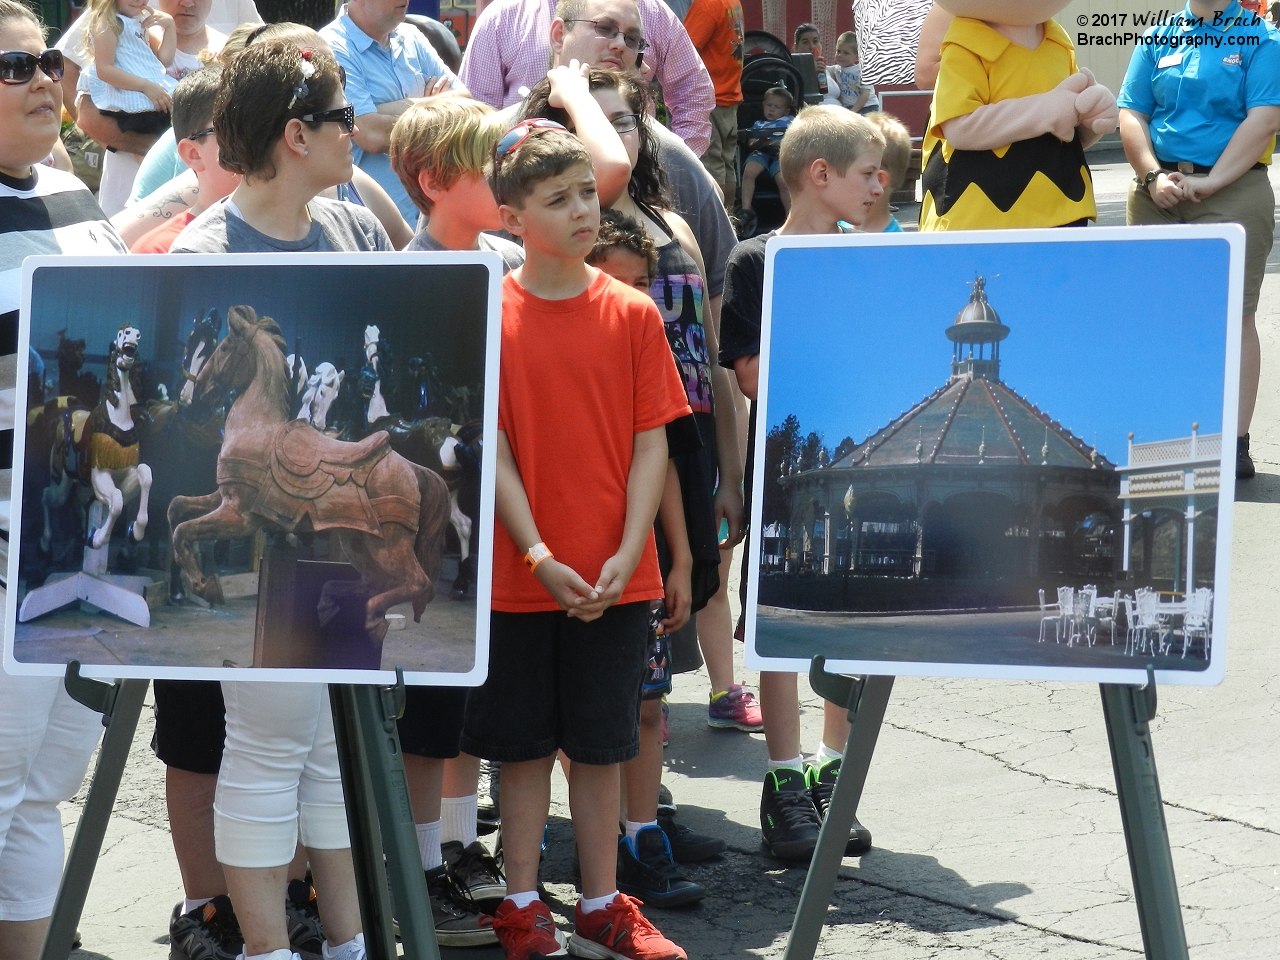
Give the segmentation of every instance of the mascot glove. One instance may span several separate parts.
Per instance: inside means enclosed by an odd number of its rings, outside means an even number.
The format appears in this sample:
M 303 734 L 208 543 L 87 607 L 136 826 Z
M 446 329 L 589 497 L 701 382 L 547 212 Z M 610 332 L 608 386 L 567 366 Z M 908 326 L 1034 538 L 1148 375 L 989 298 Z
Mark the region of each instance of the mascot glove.
M 1110 133 L 1118 127 L 1119 111 L 1114 95 L 1109 89 L 1095 82 L 1092 73 L 1083 67 L 1080 72 L 1088 76 L 1089 84 L 1075 99 L 1075 108 L 1079 116 L 1079 125 L 1090 129 L 1094 134 L 1103 135 Z

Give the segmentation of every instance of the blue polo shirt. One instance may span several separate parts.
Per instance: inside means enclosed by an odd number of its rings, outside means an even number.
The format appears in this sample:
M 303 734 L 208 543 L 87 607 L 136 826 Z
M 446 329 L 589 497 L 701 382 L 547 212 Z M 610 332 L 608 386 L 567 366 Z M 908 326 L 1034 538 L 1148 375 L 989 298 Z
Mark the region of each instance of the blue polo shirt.
M 346 73 L 345 93 L 357 117 L 377 112 L 377 105 L 422 96 L 429 80 L 446 74 L 456 82 L 456 77 L 444 64 L 426 39 L 415 27 L 401 22 L 392 32 L 386 49 L 364 32 L 349 18 L 345 3 L 337 17 L 320 31 Z M 417 223 L 418 212 L 391 166 L 388 153 L 367 153 L 353 143 L 353 160 L 385 189 L 410 225 Z
M 1239 2 L 1234 2 L 1215 17 L 1199 19 L 1188 6 L 1166 24 L 1147 29 L 1133 53 L 1118 100 L 1118 106 L 1147 115 L 1156 158 L 1168 162 L 1187 161 L 1205 166 L 1214 165 L 1250 108 L 1261 106 L 1280 106 L 1280 34 L 1263 19 L 1243 10 Z M 1269 163 L 1275 140 L 1260 159 Z

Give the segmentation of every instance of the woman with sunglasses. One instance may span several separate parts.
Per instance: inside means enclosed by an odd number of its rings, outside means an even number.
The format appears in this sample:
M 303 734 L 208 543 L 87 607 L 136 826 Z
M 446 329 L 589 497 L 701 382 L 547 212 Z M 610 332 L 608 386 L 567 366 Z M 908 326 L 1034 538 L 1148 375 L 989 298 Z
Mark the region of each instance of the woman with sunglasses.
M 353 108 L 345 100 L 337 62 L 329 53 L 300 49 L 293 43 L 278 40 L 249 46 L 226 66 L 214 109 L 214 125 L 222 166 L 243 176 L 242 183 L 230 197 L 201 214 L 176 240 L 172 252 L 285 252 L 393 250 L 387 234 L 374 215 L 364 208 L 320 197 L 323 190 L 350 182 L 352 175 L 351 137 L 355 127 Z
M 362 960 L 365 953 L 328 692 L 325 685 L 223 681 L 227 734 L 214 797 L 215 849 L 244 939 L 244 956 L 261 960 L 291 960 L 292 954 L 282 893 L 299 838 L 306 848 L 327 943 L 325 960 Z M 324 189 L 350 181 L 353 110 L 346 103 L 334 57 L 277 40 L 250 46 L 226 65 L 214 105 L 213 124 L 223 166 L 245 178 L 233 194 L 194 220 L 172 245 L 173 252 L 284 252 L 392 250 L 386 233 L 367 209 L 317 196 Z
M 69 698 L 59 678 L 14 676 L 0 672 L 0 960 L 33 960 L 39 955 L 61 876 L 63 861 L 63 834 L 57 806 L 77 791 L 102 728 L 99 716 Z M 73 176 L 42 164 L 58 141 L 62 104 L 60 52 L 46 49 L 43 27 L 26 6 L 14 0 L 0 0 L 0 341 L 16 344 L 22 258 L 36 254 L 114 255 L 126 251 L 88 190 Z M 15 410 L 15 358 L 10 347 L 0 362 L 0 430 L 13 431 Z M 9 503 L 1 503 L 0 528 L 8 532 Z M 10 470 L 0 471 L 7 502 Z

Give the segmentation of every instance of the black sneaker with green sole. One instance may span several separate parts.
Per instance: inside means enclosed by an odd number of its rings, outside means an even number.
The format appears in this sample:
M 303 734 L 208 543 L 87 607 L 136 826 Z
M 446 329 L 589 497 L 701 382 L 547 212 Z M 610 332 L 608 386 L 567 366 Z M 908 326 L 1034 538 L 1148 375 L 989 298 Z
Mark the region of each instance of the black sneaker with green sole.
M 841 759 L 834 759 L 825 762 L 819 766 L 806 765 L 806 778 L 809 784 L 810 795 L 821 819 L 825 820 L 841 765 Z M 845 850 L 846 856 L 859 856 L 872 848 L 872 837 L 870 831 L 855 818 L 851 826 Z
M 779 768 L 766 773 L 761 801 L 761 827 L 764 846 L 771 856 L 781 860 L 806 860 L 811 857 L 816 847 L 821 824 L 819 814 L 811 798 L 805 774 L 797 769 Z

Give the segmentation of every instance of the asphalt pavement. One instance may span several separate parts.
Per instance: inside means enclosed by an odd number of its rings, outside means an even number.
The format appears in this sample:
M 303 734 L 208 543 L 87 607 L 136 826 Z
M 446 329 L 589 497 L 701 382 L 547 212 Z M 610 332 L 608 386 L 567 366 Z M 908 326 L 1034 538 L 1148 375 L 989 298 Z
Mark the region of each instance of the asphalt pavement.
M 842 865 L 819 956 L 909 960 L 1015 960 L 1046 956 L 1067 960 L 1142 957 L 1142 946 L 1098 692 L 1095 685 L 900 678 L 895 686 L 860 808 L 860 818 L 874 833 L 875 849 Z M 1263 385 L 1252 435 L 1259 476 L 1239 487 L 1236 511 L 1226 679 L 1214 688 L 1163 687 L 1152 735 L 1191 955 L 1198 960 L 1252 960 L 1275 956 L 1280 915 L 1280 775 L 1275 746 L 1280 740 L 1280 679 L 1275 644 L 1280 504 L 1280 254 L 1271 255 L 1258 320 L 1263 346 Z M 729 841 L 727 855 L 689 871 L 710 893 L 696 908 L 649 915 L 694 958 L 781 957 L 806 870 L 773 862 L 759 850 L 758 805 L 766 757 L 762 736 L 711 730 L 705 724 L 707 677 L 700 673 L 679 676 L 672 697 L 666 778 L 686 824 Z M 156 960 L 168 956 L 167 920 L 182 894 L 163 801 L 163 769 L 150 753 L 150 711 L 145 712 L 81 926 L 85 946 L 73 957 Z M 568 927 L 574 898 L 566 787 L 556 775 L 550 845 L 542 873 L 555 911 Z M 1101 223 L 1121 224 L 1129 168 L 1112 155 L 1093 156 Z M 1185 264 L 1148 264 L 1134 274 L 1156 294 L 1184 280 Z M 802 683 L 804 749 L 815 749 L 821 728 L 821 703 Z M 68 838 L 78 817 L 83 794 L 63 809 Z

